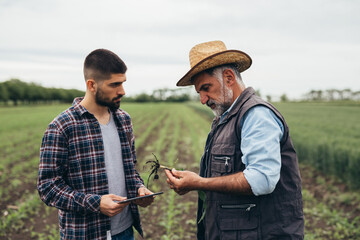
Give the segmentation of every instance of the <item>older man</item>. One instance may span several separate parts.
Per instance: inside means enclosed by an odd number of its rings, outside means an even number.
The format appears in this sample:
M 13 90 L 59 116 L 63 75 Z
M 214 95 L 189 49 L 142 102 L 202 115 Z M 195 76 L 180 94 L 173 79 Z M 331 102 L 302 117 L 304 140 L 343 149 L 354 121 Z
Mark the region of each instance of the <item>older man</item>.
M 205 193 L 205 197 L 199 198 L 198 211 L 198 239 L 214 240 L 219 239 L 304 239 L 304 222 L 302 202 L 301 181 L 296 153 L 291 140 L 288 127 L 283 117 L 276 108 L 256 95 L 252 87 L 246 88 L 242 81 L 240 73 L 250 67 L 252 62 L 251 58 L 243 52 L 236 50 L 227 50 L 223 42 L 219 41 L 214 41 L 196 45 L 191 50 L 189 55 L 191 68 L 182 79 L 178 80 L 177 86 L 195 85 L 195 90 L 199 93 L 201 102 L 211 108 L 216 116 L 206 142 L 205 151 L 201 160 L 200 175 L 189 171 L 166 170 L 168 185 L 181 195 L 193 190 L 200 190 Z

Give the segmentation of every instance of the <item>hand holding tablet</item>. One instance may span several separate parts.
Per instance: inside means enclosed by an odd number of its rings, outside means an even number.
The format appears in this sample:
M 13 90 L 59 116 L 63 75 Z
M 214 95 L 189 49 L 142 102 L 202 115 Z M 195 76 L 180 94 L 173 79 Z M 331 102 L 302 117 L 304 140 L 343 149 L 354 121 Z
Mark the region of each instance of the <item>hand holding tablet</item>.
M 137 197 L 131 198 L 121 201 L 114 201 L 117 203 L 122 204 L 120 203 L 125 203 L 133 201 L 140 199 L 151 197 L 154 197 L 152 196 L 163 194 L 163 192 L 159 192 L 155 193 L 147 195 Z

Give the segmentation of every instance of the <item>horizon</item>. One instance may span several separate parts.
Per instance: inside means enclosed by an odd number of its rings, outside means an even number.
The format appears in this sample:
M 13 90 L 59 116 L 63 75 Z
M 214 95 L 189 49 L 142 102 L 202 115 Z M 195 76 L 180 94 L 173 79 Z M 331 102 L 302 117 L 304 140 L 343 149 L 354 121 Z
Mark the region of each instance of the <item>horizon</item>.
M 333 101 L 333 100 L 338 101 L 348 100 L 355 101 L 360 101 L 360 90 L 354 90 L 349 88 L 341 89 L 337 89 L 331 88 L 333 89 L 312 89 L 308 92 L 304 93 L 298 98 L 289 98 L 286 93 L 280 95 L 262 94 L 259 89 L 254 89 L 258 95 L 264 99 L 270 98 L 272 102 L 277 102 L 281 101 L 281 97 L 285 95 L 288 101 L 303 101 L 303 100 L 307 101 L 311 94 L 317 95 L 324 98 L 317 100 Z M 186 87 L 176 88 L 165 88 L 153 89 L 152 92 L 141 92 L 130 94 L 132 95 L 126 94 L 123 96 L 126 98 L 130 98 L 134 99 L 139 96 L 143 94 L 150 96 L 154 95 L 158 95 L 159 90 L 162 90 L 167 93 L 168 96 L 171 96 L 171 93 L 175 92 L 179 92 L 181 94 L 188 94 L 192 101 L 199 96 L 198 95 L 191 85 Z M 12 78 L 5 81 L 0 81 L 0 84 L 5 82 L 14 80 L 18 80 L 23 83 L 28 84 L 34 84 L 37 86 L 42 87 L 48 89 L 71 90 L 75 90 L 85 92 L 85 90 L 81 90 L 74 88 L 64 88 L 58 87 L 44 86 L 40 83 L 32 82 L 26 82 L 16 78 Z M 335 99 L 344 93 L 347 94 L 348 99 Z M 325 94 L 332 94 L 331 96 L 336 97 L 332 100 L 331 97 Z M 353 95 L 352 99 L 348 96 Z M 323 92 L 325 95 L 324 97 Z M 314 101 L 314 99 L 311 100 Z

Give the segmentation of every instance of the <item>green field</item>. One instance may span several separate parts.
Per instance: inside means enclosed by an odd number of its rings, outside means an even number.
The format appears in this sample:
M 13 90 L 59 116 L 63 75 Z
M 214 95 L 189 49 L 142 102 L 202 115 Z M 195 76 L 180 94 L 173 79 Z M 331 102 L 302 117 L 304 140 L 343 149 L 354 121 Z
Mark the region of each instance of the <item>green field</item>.
M 359 192 L 360 174 L 360 156 L 358 148 L 360 144 L 360 108 L 355 106 L 337 106 L 326 104 L 304 103 L 282 103 L 276 105 L 287 121 L 301 164 L 301 172 L 303 180 L 304 209 L 306 220 L 306 239 L 360 239 L 360 196 Z M 36 189 L 36 179 L 38 171 L 38 156 L 42 136 L 49 122 L 59 113 L 69 106 L 63 105 L 49 105 L 45 106 L 32 106 L 0 108 L 0 239 L 58 239 L 57 214 L 55 209 L 47 207 L 39 199 Z M 198 171 L 199 162 L 211 122 L 211 114 L 207 108 L 198 104 L 178 104 L 152 103 L 143 104 L 125 103 L 121 106 L 132 116 L 135 133 L 138 163 L 137 168 L 144 180 L 147 180 L 149 172 L 144 167 L 146 161 L 154 159 L 153 152 L 164 165 L 173 166 L 179 169 Z M 196 225 L 196 207 L 197 193 L 193 192 L 183 196 L 179 196 L 168 189 L 165 179 L 165 175 L 161 172 L 159 181 L 150 181 L 149 188 L 153 191 L 165 191 L 163 195 L 157 197 L 153 206 L 140 210 L 146 239 L 195 239 Z
M 278 105 L 279 110 L 284 114 L 291 130 L 291 134 L 300 159 L 312 165 L 317 169 L 329 174 L 337 176 L 347 183 L 351 187 L 359 189 L 360 187 L 360 107 L 356 106 L 338 106 L 329 104 L 299 103 L 283 103 Z

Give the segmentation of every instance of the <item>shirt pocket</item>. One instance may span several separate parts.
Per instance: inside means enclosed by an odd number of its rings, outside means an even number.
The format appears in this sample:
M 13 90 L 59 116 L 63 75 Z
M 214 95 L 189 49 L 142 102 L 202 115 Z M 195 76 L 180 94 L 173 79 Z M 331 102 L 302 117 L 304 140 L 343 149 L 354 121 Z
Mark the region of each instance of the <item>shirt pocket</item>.
M 211 177 L 222 176 L 234 172 L 233 166 L 234 166 L 235 145 L 226 145 L 220 144 L 222 145 L 214 145 L 211 150 Z
M 227 239 L 258 239 L 258 230 L 259 218 L 257 212 L 257 206 L 255 203 L 237 204 L 221 204 L 221 202 L 218 206 L 218 224 L 220 231 L 220 240 Z

